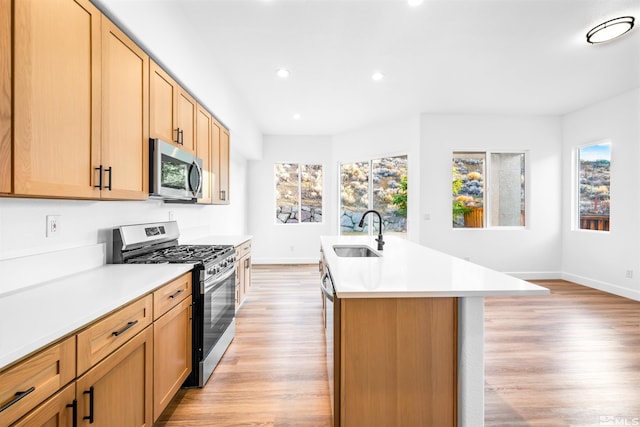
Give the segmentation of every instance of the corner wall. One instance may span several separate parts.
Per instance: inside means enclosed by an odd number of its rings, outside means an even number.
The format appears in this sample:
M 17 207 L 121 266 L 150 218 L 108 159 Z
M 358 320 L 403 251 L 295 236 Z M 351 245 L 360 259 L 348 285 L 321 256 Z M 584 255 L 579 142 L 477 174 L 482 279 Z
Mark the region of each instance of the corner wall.
M 560 121 L 557 117 L 537 116 L 458 115 L 423 114 L 421 122 L 421 148 L 422 190 L 420 194 L 421 235 L 419 243 L 441 251 L 502 272 L 510 273 L 522 278 L 560 278 L 561 259 L 561 140 Z M 452 171 L 451 161 L 453 150 L 523 150 L 527 152 L 526 190 L 526 229 L 453 229 L 451 191 Z
M 640 301 L 640 239 L 639 212 L 640 204 L 638 193 L 640 178 L 638 167 L 640 156 L 640 88 L 564 116 L 562 120 L 563 142 L 563 169 L 562 260 L 563 278 L 578 283 Z M 576 167 L 575 153 L 576 147 L 606 139 L 612 143 L 610 232 L 575 230 L 575 179 Z M 633 270 L 633 278 L 626 278 L 627 270 Z

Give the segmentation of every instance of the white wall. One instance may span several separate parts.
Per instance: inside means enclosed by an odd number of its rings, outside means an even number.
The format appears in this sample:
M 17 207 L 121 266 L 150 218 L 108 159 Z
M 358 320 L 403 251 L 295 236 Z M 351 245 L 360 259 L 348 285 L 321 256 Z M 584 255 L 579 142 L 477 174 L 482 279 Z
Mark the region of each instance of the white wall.
M 561 150 L 561 134 L 559 118 L 531 116 L 453 115 L 423 114 L 421 122 L 421 151 L 422 187 L 420 195 L 421 234 L 420 243 L 449 254 L 463 258 L 468 257 L 471 261 L 499 271 L 513 273 L 525 278 L 559 277 L 561 265 Z M 452 177 L 451 160 L 453 150 L 471 150 L 526 150 L 528 159 L 526 177 L 526 229 L 512 230 L 478 229 L 452 229 L 451 186 Z
M 110 242 L 110 233 L 112 228 L 119 225 L 168 220 L 170 210 L 178 222 L 184 241 L 208 234 L 247 234 L 245 212 L 247 208 L 246 197 L 246 160 L 234 156 L 231 166 L 231 204 L 227 206 L 207 206 L 168 204 L 156 200 L 140 201 L 94 201 L 8 198 L 0 198 L 0 260 L 37 254 Z M 61 215 L 59 236 L 52 238 L 45 238 L 46 216 L 52 214 Z
M 415 115 L 378 124 L 359 130 L 338 135 L 333 137 L 333 161 L 337 168 L 339 163 L 346 162 L 364 161 L 387 156 L 408 155 L 408 194 L 407 233 L 408 239 L 417 242 L 420 235 L 419 202 L 420 189 L 423 184 L 422 171 L 420 164 L 420 115 Z M 337 202 L 333 214 L 335 222 L 339 216 Z M 337 223 L 334 227 L 331 234 L 338 234 Z M 338 189 L 336 184 L 334 199 L 337 200 L 337 193 Z
M 635 299 L 640 301 L 640 229 L 639 225 L 640 205 L 638 194 L 640 175 L 638 171 L 640 135 L 640 88 L 567 115 L 562 119 L 563 139 L 563 226 L 562 253 L 564 278 L 576 282 Z M 574 197 L 575 151 L 578 146 L 606 139 L 610 140 L 612 144 L 610 233 L 574 230 Z M 633 270 L 633 278 L 625 278 L 626 270 Z
M 336 174 L 331 155 L 331 138 L 322 136 L 311 137 L 299 136 L 265 136 L 262 159 L 251 161 L 249 165 L 249 232 L 253 235 L 252 246 L 252 258 L 254 263 L 316 263 L 319 258 L 319 237 L 323 235 L 335 234 L 335 219 L 331 213 L 335 211 L 335 200 Z M 275 224 L 275 188 L 274 171 L 275 163 L 283 162 L 323 164 L 323 224 Z

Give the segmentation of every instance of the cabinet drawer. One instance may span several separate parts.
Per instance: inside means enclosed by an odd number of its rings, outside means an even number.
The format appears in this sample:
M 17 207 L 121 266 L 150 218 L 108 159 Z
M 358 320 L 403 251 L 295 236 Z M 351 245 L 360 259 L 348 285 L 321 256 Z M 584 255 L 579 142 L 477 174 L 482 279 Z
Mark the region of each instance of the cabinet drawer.
M 76 345 L 75 336 L 69 338 L 42 351 L 0 374 L 0 425 L 9 425 L 28 412 L 75 378 L 75 349 Z
M 80 375 L 133 337 L 151 323 L 152 313 L 152 296 L 148 295 L 99 321 L 77 335 L 78 341 L 77 375 Z
M 238 260 L 251 252 L 251 242 L 250 240 L 248 241 L 243 243 L 237 246 L 236 247 L 236 259 L 239 259 Z
M 154 320 L 156 320 L 182 301 L 192 293 L 191 286 L 191 273 L 188 273 L 165 285 L 161 288 L 153 293 L 154 315 Z
M 44 427 L 51 426 L 57 426 L 64 427 L 73 425 L 73 404 L 75 397 L 75 383 L 72 383 L 51 398 L 11 427 L 35 427 L 40 426 Z

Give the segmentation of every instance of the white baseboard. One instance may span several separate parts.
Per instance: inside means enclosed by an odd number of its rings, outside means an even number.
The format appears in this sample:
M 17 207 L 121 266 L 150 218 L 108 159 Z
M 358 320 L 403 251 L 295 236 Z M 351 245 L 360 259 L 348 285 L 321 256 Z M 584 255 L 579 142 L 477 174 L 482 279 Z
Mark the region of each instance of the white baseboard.
M 562 273 L 562 279 L 596 289 L 609 293 L 631 299 L 638 301 L 640 301 L 640 291 L 626 288 L 617 285 L 588 278 L 568 273 Z

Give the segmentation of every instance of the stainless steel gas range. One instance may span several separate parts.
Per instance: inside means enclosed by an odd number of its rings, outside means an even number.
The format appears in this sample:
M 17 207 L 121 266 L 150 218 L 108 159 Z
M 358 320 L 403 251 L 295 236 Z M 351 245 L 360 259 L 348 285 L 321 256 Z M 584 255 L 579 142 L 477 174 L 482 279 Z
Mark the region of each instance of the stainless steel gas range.
M 188 263 L 193 264 L 193 346 L 193 354 L 192 373 L 183 385 L 187 387 L 203 387 L 234 337 L 235 331 L 235 285 L 236 255 L 235 248 L 230 245 L 182 245 L 178 244 L 179 232 L 178 226 L 175 221 L 121 226 L 113 229 L 113 263 Z

